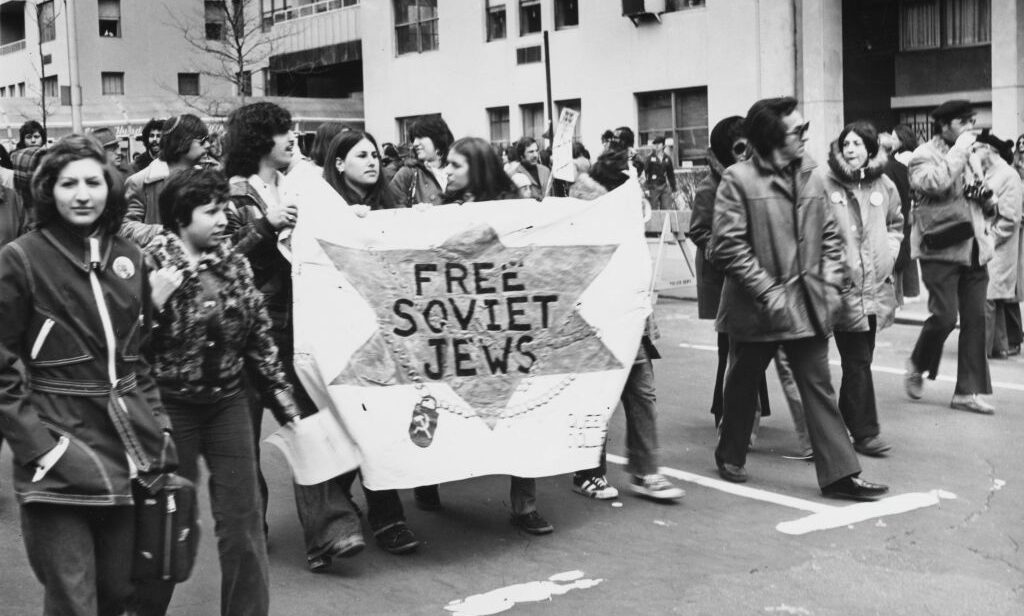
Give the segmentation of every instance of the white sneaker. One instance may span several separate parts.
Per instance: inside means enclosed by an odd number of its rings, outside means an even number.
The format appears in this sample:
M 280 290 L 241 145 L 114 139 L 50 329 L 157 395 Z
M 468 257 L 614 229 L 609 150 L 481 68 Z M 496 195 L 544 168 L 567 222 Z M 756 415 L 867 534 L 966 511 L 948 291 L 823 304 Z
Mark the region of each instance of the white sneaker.
M 655 500 L 660 501 L 665 501 L 678 500 L 686 494 L 683 490 L 675 486 L 662 475 L 657 473 L 643 476 L 634 475 L 631 480 L 631 489 L 635 494 Z
M 952 399 L 950 405 L 952 409 L 963 410 L 986 415 L 993 415 L 996 409 L 990 404 L 984 400 L 980 394 L 955 394 Z
M 619 494 L 618 490 L 609 484 L 605 476 L 597 476 L 593 477 L 588 477 L 579 482 L 574 479 L 573 484 L 573 491 L 588 497 L 600 500 L 608 500 L 617 498 Z

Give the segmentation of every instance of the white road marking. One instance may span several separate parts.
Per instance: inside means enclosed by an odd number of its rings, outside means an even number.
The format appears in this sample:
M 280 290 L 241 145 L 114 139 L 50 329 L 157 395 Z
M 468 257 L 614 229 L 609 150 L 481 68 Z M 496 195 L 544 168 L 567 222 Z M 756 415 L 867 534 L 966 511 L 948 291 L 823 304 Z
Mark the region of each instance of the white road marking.
M 881 373 L 897 375 L 901 376 L 905 373 L 905 369 L 874 365 L 871 366 L 872 371 Z M 992 384 L 993 388 L 1004 389 L 1024 392 L 1024 385 L 1015 383 L 993 381 Z M 684 343 L 680 343 L 678 347 L 704 351 L 713 351 L 717 352 L 717 346 Z M 955 384 L 956 378 L 951 376 L 943 375 L 939 375 L 936 380 Z M 830 360 L 829 365 L 837 367 L 841 365 L 838 360 Z
M 444 609 L 458 616 L 487 616 L 511 610 L 517 603 L 545 601 L 549 600 L 554 596 L 567 594 L 570 590 L 591 588 L 601 583 L 604 579 L 585 579 L 583 571 L 576 570 L 559 573 L 551 576 L 546 581 L 536 581 L 516 584 L 449 602 Z
M 778 524 L 775 529 L 786 534 L 798 535 L 820 530 L 826 530 L 886 516 L 894 515 L 938 504 L 941 499 L 956 499 L 954 494 L 937 489 L 926 493 L 910 493 L 893 496 L 876 501 L 842 506 L 836 506 L 798 498 L 770 491 L 724 481 L 668 467 L 660 467 L 659 472 L 672 478 L 743 497 L 803 511 L 812 512 L 810 516 Z M 608 452 L 606 461 L 625 466 L 628 459 Z

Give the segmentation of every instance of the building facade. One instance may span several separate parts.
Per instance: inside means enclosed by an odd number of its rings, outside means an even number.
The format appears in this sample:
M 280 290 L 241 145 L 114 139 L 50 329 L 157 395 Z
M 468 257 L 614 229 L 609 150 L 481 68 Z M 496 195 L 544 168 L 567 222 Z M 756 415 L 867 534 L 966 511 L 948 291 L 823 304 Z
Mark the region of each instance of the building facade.
M 135 0 L 76 0 L 72 2 L 50 0 L 0 0 L 0 139 L 16 138 L 18 126 L 27 119 L 43 120 L 44 114 L 51 139 L 71 132 L 71 58 L 77 58 L 84 127 L 113 126 L 127 139 L 151 118 L 191 112 L 217 124 L 230 109 L 251 98 L 269 97 L 292 110 L 298 130 L 311 130 L 325 120 L 342 120 L 361 126 L 363 114 L 360 50 L 359 0 Z M 240 57 L 231 50 L 240 38 L 247 50 Z

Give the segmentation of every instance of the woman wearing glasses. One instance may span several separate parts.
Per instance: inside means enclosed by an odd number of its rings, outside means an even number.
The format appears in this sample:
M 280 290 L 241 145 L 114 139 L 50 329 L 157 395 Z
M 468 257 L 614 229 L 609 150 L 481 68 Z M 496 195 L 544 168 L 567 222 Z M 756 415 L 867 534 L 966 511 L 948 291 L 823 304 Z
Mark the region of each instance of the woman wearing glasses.
M 128 177 L 125 183 L 125 196 L 128 208 L 120 234 L 144 247 L 162 230 L 158 201 L 158 197 L 168 177 L 172 174 L 196 166 L 207 153 L 209 130 L 203 121 L 195 115 L 184 114 L 172 117 L 164 122 L 160 142 L 159 158 L 142 170 Z

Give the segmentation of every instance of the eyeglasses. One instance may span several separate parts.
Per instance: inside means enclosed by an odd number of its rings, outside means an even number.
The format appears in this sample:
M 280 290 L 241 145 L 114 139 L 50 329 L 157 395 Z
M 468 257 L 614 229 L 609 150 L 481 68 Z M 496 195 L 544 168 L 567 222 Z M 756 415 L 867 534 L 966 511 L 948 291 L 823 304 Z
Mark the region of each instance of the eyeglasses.
M 801 124 L 797 125 L 785 133 L 786 137 L 791 135 L 796 136 L 799 138 L 803 138 L 809 129 L 810 122 L 808 121 Z

